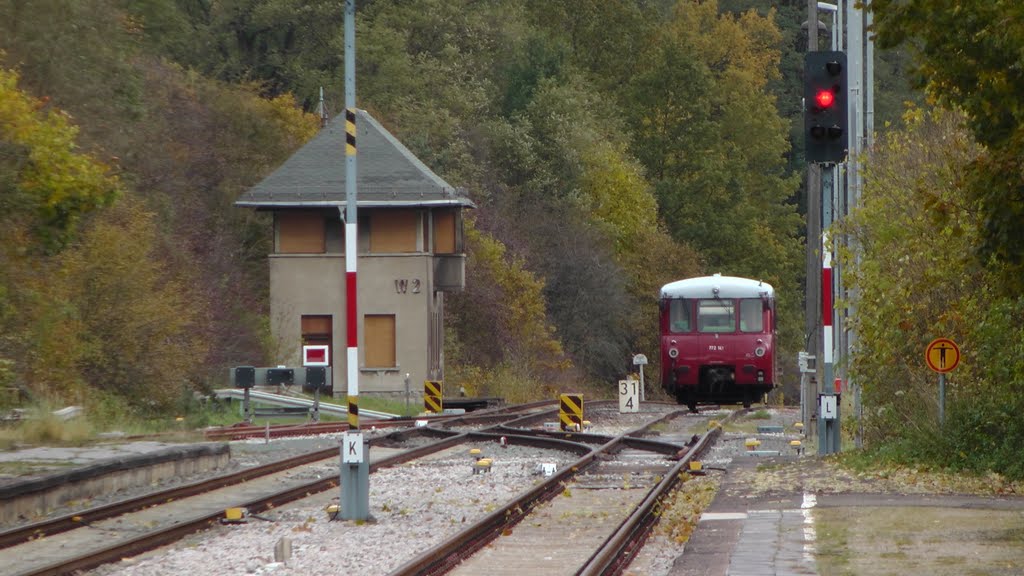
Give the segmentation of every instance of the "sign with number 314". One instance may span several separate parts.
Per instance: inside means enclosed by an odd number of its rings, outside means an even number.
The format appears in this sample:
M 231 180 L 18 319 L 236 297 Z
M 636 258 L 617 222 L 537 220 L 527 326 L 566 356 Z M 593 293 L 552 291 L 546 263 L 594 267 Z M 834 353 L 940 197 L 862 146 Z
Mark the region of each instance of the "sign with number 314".
M 640 399 L 640 385 L 638 380 L 619 380 L 619 409 L 620 413 L 638 412 Z

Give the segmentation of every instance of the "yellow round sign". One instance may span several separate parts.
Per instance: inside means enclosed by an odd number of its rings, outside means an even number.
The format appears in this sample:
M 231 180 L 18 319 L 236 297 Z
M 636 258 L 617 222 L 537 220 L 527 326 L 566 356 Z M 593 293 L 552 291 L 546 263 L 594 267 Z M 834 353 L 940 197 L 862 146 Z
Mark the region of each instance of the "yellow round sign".
M 926 362 L 930 369 L 939 373 L 946 373 L 951 371 L 956 368 L 960 360 L 960 350 L 956 343 L 950 339 L 946 338 L 937 338 L 930 343 L 926 349 L 925 356 Z

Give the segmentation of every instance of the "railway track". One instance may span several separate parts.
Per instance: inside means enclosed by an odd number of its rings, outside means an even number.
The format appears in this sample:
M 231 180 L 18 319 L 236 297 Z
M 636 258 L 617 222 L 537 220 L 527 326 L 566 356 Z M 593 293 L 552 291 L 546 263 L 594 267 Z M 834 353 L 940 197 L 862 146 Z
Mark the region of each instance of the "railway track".
M 556 403 L 551 400 L 476 411 L 470 413 L 454 415 L 435 415 L 386 419 L 361 418 L 361 427 L 369 429 L 382 429 L 411 427 L 421 423 L 439 427 L 483 425 L 491 425 L 509 420 L 530 413 L 546 413 Z M 348 422 L 307 422 L 291 424 L 267 425 L 262 426 L 243 423 L 232 426 L 208 430 L 203 433 L 207 440 L 227 441 L 251 438 L 280 438 L 296 436 L 334 434 L 348 430 Z
M 719 427 L 712 427 L 683 450 L 680 440 L 692 437 L 693 423 L 682 421 L 682 410 L 671 412 L 640 427 L 612 437 L 589 434 L 571 434 L 571 438 L 604 443 L 553 478 L 529 491 L 460 533 L 395 570 L 390 576 L 462 575 L 577 574 L 619 574 L 643 543 L 655 521 L 661 502 L 679 482 L 683 471 L 709 446 L 720 431 Z M 659 442 L 640 438 L 659 425 L 663 428 L 659 434 L 674 438 L 677 442 Z M 666 461 L 667 454 L 678 458 Z
M 581 503 L 585 494 L 598 500 L 611 500 L 625 480 L 629 481 L 630 504 L 619 503 L 615 523 L 624 534 L 647 530 L 643 513 L 630 529 L 630 510 L 642 510 L 654 485 L 678 476 L 672 469 L 682 468 L 693 431 L 655 422 L 619 435 L 617 430 L 574 434 L 545 431 L 540 423 L 557 419 L 549 401 L 500 414 L 496 412 L 432 421 L 430 426 L 407 428 L 372 440 L 371 469 L 377 478 L 384 469 L 399 482 L 409 481 L 411 468 L 438 466 L 469 471 L 466 444 L 488 446 L 492 452 L 502 443 L 576 454 L 564 460 L 555 479 L 532 481 L 536 486 L 521 496 L 492 489 L 476 497 L 484 508 L 496 511 L 481 519 L 471 517 L 478 511 L 464 512 L 462 522 L 501 516 L 499 535 L 543 503 L 564 499 L 567 487 Z M 255 519 L 266 513 L 275 516 L 296 501 L 326 500 L 325 492 L 338 486 L 336 448 L 301 455 L 275 464 L 275 469 L 251 469 L 193 487 L 198 496 L 180 488 L 132 502 L 124 502 L 1 533 L 0 546 L 5 555 L 19 559 L 5 567 L 17 575 L 66 574 L 137 556 L 144 551 L 171 544 L 188 535 L 215 527 L 221 532 L 225 507 L 245 507 Z M 588 402 L 588 414 L 600 424 L 605 412 L 612 419 L 612 402 Z M 444 545 L 439 542 L 425 555 L 442 559 L 450 569 L 457 558 L 443 552 Z M 621 539 L 626 551 L 643 537 L 604 535 L 610 543 Z M 675 405 L 657 408 L 663 414 L 680 412 Z M 588 556 L 598 563 L 600 547 L 596 545 Z M 611 510 L 597 524 L 610 527 Z M 396 556 L 394 565 L 378 573 L 389 573 L 404 560 Z M 401 569 L 396 574 L 438 572 Z M 474 536 L 484 544 L 496 537 Z M 690 416 L 690 427 L 700 425 Z M 435 440 L 424 447 L 425 437 Z
M 0 532 L 0 547 L 5 555 L 18 560 L 5 566 L 5 572 L 21 576 L 63 574 L 87 569 L 174 542 L 187 535 L 213 526 L 222 520 L 226 508 L 240 507 L 256 514 L 338 486 L 337 466 L 338 448 L 310 452 L 209 479 L 120 501 Z M 375 459 L 371 463 L 371 472 L 424 457 L 472 440 L 495 440 L 499 437 L 446 430 L 437 427 L 415 427 L 370 439 Z M 522 417 L 550 416 L 549 402 L 486 414 L 486 420 L 506 421 Z M 517 437 L 511 435 L 511 443 L 583 451 L 586 447 L 548 438 Z M 424 437 L 435 438 L 430 444 L 406 449 L 394 445 Z M 280 434 L 285 437 L 299 428 L 308 436 L 310 427 L 284 427 Z M 460 423 L 473 423 L 476 419 L 461 417 Z M 439 419 L 436 424 L 454 419 Z

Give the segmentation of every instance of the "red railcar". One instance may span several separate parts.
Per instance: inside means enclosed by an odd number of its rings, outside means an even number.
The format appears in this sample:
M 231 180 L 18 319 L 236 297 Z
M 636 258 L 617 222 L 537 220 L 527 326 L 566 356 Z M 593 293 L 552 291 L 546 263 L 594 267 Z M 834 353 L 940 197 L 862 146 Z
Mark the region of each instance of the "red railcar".
M 712 276 L 685 279 L 667 284 L 660 290 L 660 338 L 662 387 L 682 404 L 695 411 L 698 403 L 741 403 L 747 408 L 775 386 L 775 304 L 773 287 L 762 281 L 716 274 Z

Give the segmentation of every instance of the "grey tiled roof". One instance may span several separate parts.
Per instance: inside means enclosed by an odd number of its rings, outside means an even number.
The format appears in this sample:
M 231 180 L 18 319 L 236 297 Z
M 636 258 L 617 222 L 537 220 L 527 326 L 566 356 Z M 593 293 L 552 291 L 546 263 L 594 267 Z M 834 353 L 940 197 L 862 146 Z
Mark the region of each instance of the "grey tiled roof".
M 429 169 L 391 134 L 364 110 L 356 110 L 357 176 L 357 200 L 359 206 L 459 205 L 470 207 L 475 206 L 463 190 L 454 188 Z M 266 178 L 246 192 L 235 202 L 235 206 L 258 207 L 331 206 L 345 205 L 346 200 L 346 182 L 345 127 L 344 114 L 339 114 L 313 138 Z

